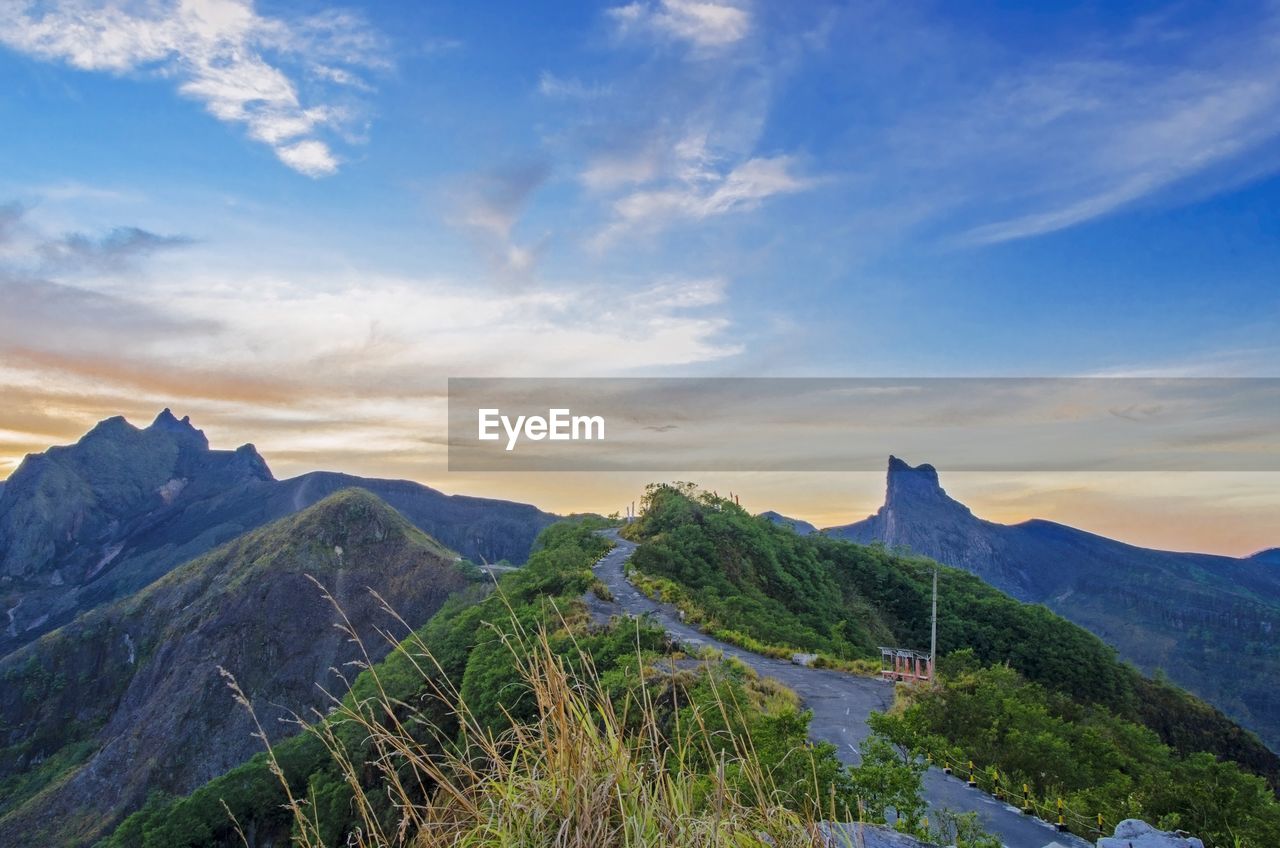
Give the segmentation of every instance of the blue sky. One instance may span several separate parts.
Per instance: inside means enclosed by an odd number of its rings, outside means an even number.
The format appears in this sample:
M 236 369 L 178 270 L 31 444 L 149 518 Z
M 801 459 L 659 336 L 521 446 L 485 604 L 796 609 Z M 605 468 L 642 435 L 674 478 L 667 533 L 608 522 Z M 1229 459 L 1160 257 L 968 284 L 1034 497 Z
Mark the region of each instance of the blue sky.
M 322 466 L 406 476 L 491 493 L 513 483 L 447 479 L 439 469 L 444 376 L 666 374 L 886 376 L 1138 374 L 1276 376 L 1280 314 L 1280 4 L 769 3 L 727 0 L 531 4 L 391 3 L 335 5 L 237 1 L 15 3 L 0 9 L 0 280 L 8 309 L 0 321 L 0 385 L 12 401 L 0 428 L 0 475 L 26 452 L 68 439 L 101 414 L 180 407 L 223 441 L 255 440 L 282 473 Z M 587 494 L 543 497 L 525 480 L 518 493 L 551 505 L 589 506 Z M 1275 517 L 1275 501 L 1248 506 L 1249 527 Z M 629 481 L 574 486 L 613 498 Z M 772 481 L 782 501 L 813 483 Z M 818 488 L 831 500 L 853 496 L 829 481 Z

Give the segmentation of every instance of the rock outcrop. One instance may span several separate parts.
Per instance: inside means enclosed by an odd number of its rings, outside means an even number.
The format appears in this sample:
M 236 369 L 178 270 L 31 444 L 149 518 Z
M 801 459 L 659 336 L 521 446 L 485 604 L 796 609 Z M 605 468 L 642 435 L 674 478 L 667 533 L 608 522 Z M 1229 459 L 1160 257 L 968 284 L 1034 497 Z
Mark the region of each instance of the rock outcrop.
M 1197 838 L 1161 831 L 1142 820 L 1129 819 L 1123 821 L 1117 826 L 1113 836 L 1101 838 L 1097 843 L 1097 848 L 1204 848 L 1203 842 Z
M 1036 520 L 1006 526 L 979 518 L 942 488 L 936 469 L 929 465 L 912 466 L 894 456 L 889 459 L 885 504 L 866 520 L 823 531 L 833 536 L 863 543 L 882 542 L 970 571 L 1022 601 L 1043 604 L 1113 644 L 1122 656 L 1150 674 L 1162 669 L 1174 681 L 1260 734 L 1273 749 L 1280 748 L 1280 691 L 1270 682 L 1280 678 L 1280 570 L 1266 552 L 1245 559 L 1140 548 L 1050 521 Z M 1246 656 L 1251 672 L 1242 676 L 1238 669 Z

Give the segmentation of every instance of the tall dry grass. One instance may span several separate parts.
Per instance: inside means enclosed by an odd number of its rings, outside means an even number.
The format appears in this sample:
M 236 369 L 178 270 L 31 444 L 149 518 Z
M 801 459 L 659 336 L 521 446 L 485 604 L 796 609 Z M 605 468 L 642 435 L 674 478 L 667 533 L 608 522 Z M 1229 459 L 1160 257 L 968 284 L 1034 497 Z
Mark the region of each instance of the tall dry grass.
M 831 844 L 818 823 L 822 818 L 848 820 L 850 812 L 822 802 L 815 787 L 806 813 L 795 812 L 796 801 L 778 788 L 747 734 L 712 729 L 744 725 L 744 705 L 716 677 L 727 673 L 718 663 L 704 662 L 697 673 L 708 675 L 714 697 L 705 705 L 655 705 L 648 686 L 638 685 L 618 700 L 601 681 L 590 656 L 578 647 L 576 664 L 555 649 L 546 626 L 527 632 L 510 606 L 511 627 L 492 630 L 505 645 L 536 706 L 534 721 L 513 721 L 498 733 L 481 726 L 422 640 L 414 635 L 398 647 L 412 662 L 429 697 L 440 700 L 456 720 L 456 733 L 428 722 L 423 711 L 389 696 L 355 629 L 342 617 L 347 634 L 359 647 L 375 694 L 359 700 L 334 698 L 330 715 L 305 727 L 325 745 L 350 789 L 357 827 L 346 837 L 350 846 L 577 848 L 637 848 L 641 846 L 807 847 Z M 304 848 L 327 848 L 314 799 L 295 794 L 268 743 L 269 764 L 284 788 L 294 820 L 294 842 Z M 673 662 L 667 670 L 647 666 L 648 675 L 679 674 Z M 238 701 L 252 713 L 250 700 L 229 680 Z M 573 633 L 561 618 L 559 634 Z M 637 647 L 638 668 L 647 667 Z

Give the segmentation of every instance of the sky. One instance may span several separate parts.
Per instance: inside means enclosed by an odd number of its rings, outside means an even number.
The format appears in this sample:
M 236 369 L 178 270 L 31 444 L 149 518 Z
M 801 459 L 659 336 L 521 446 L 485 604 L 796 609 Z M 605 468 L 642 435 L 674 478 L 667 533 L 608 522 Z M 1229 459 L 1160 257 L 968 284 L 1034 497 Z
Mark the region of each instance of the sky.
M 654 475 L 448 473 L 443 449 L 446 377 L 675 376 L 943 377 L 950 376 L 1280 376 L 1280 3 L 769 3 L 747 0 L 521 3 L 110 2 L 9 0 L 0 10 L 0 478 L 27 453 L 76 439 L 98 419 L 120 413 L 143 425 L 165 406 L 192 417 L 218 447 L 254 442 L 281 478 L 317 468 L 413 479 L 450 491 L 517 498 L 557 511 L 619 509 Z M 1260 472 L 952 474 L 942 481 L 982 516 L 1007 522 L 1042 516 L 1151 546 L 1242 554 L 1280 544 L 1280 474 Z M 822 525 L 859 519 L 879 506 L 884 476 L 865 473 L 705 474 L 702 484 Z

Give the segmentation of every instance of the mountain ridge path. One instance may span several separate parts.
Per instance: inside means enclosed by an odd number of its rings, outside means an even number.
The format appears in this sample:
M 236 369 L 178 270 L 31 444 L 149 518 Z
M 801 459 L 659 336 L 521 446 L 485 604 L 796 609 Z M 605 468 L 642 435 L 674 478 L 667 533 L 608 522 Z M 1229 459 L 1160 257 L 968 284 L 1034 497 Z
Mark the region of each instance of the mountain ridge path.
M 802 666 L 783 660 L 766 657 L 718 640 L 683 622 L 673 607 L 652 600 L 635 588 L 624 576 L 624 565 L 638 545 L 619 537 L 616 530 L 604 533 L 616 546 L 593 567 L 596 574 L 615 597 L 611 603 L 588 593 L 588 605 L 597 621 L 607 622 L 611 616 L 623 613 L 638 616 L 648 615 L 676 641 L 690 648 L 711 647 L 748 665 L 762 676 L 771 677 L 795 691 L 813 715 L 809 733 L 813 739 L 834 744 L 843 763 L 856 766 L 860 760 L 858 745 L 871 733 L 866 722 L 871 711 L 887 711 L 895 698 L 892 682 L 830 670 Z M 923 776 L 923 797 L 932 809 L 947 808 L 956 812 L 976 812 L 983 827 L 1009 848 L 1046 848 L 1055 844 L 1061 848 L 1090 848 L 1093 844 L 1068 833 L 1059 833 L 1053 826 L 996 799 L 935 767 Z

